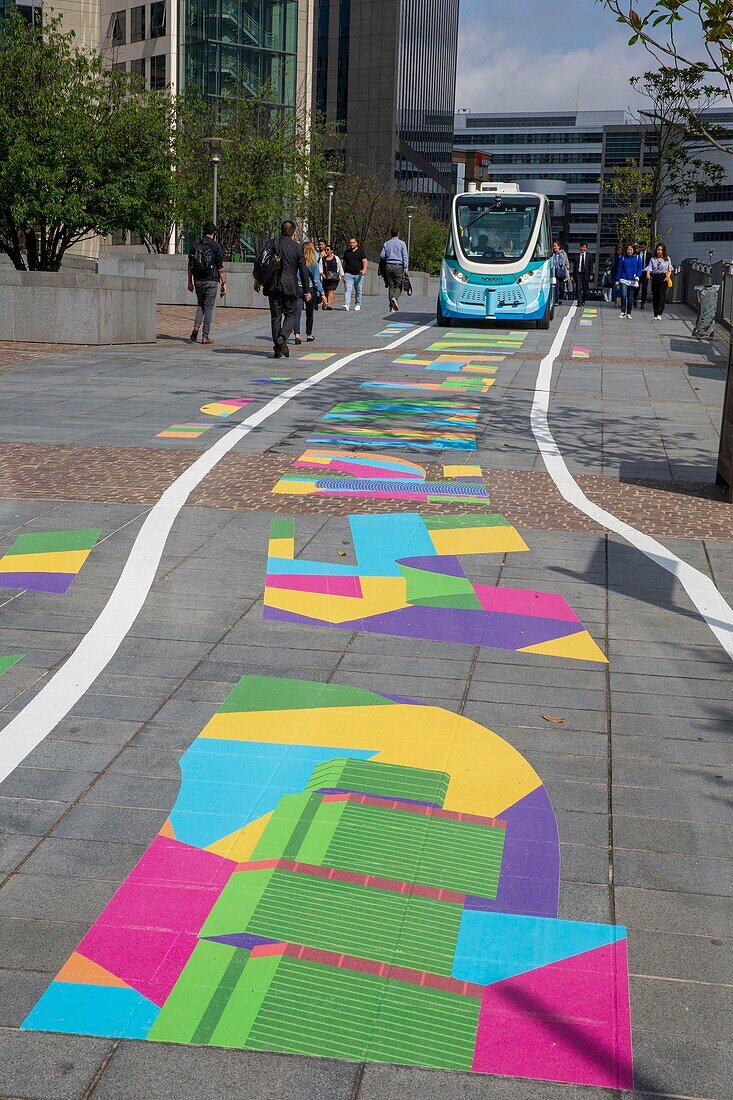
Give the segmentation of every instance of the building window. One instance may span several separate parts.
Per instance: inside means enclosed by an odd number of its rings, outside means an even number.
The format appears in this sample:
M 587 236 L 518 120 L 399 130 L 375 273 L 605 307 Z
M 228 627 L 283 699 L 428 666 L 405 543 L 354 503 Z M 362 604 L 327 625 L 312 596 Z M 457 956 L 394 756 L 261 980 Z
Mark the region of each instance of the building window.
M 141 58 L 130 61 L 130 72 L 140 79 L 144 84 L 146 80 L 146 58 Z
M 164 37 L 166 32 L 166 3 L 161 1 L 152 3 L 150 7 L 150 20 L 149 37 L 152 38 Z
M 130 11 L 130 41 L 134 43 L 145 39 L 146 10 L 144 5 L 133 7 Z
M 694 216 L 694 222 L 733 221 L 733 210 L 727 211 L 718 211 L 696 212 Z
M 118 46 L 126 44 L 126 11 L 121 11 L 111 14 L 108 30 L 108 37 L 113 45 Z
M 161 89 L 166 87 L 166 55 L 156 55 L 150 58 L 150 85 L 151 89 Z
M 733 231 L 714 231 L 710 232 L 693 233 L 693 242 L 699 242 L 724 241 L 733 241 Z
M 117 62 L 113 63 L 112 67 L 113 71 L 121 73 L 126 73 L 127 69 L 127 65 L 124 61 L 122 62 Z

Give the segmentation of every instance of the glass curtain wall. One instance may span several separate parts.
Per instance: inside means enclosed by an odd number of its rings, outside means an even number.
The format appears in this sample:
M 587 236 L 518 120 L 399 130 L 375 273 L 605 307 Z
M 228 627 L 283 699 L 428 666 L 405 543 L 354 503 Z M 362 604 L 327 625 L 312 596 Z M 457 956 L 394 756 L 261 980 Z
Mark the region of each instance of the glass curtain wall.
M 184 22 L 186 33 L 183 59 L 186 85 L 196 87 L 215 103 L 226 97 L 239 97 L 254 93 L 264 84 L 270 85 L 273 108 L 294 110 L 296 99 L 296 65 L 298 0 L 183 0 Z

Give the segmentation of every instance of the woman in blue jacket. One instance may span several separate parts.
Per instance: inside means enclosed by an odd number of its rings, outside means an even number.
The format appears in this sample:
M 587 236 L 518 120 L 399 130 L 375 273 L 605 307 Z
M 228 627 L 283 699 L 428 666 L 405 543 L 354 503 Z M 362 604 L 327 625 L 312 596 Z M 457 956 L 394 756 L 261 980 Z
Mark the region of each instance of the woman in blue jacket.
M 301 322 L 302 314 L 304 307 L 306 314 L 306 334 L 308 342 L 312 342 L 315 338 L 313 334 L 316 299 L 320 301 L 324 295 L 324 289 L 322 284 L 320 259 L 312 242 L 306 241 L 304 245 L 304 252 L 311 285 L 311 297 L 309 301 L 304 300 L 304 291 L 300 283 L 300 276 L 298 275 L 296 314 L 294 329 L 294 341 L 296 345 L 301 344 Z
M 620 287 L 621 305 L 621 316 L 630 319 L 633 307 L 634 289 L 638 288 L 640 278 L 642 274 L 642 264 L 640 256 L 635 253 L 633 244 L 627 244 L 625 253 L 619 260 L 616 272 L 616 280 Z

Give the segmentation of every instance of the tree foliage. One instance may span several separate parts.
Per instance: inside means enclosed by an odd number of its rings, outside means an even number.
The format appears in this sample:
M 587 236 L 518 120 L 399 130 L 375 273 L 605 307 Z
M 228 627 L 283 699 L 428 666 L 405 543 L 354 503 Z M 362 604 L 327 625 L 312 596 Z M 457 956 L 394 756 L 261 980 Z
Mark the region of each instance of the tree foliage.
M 172 186 L 170 139 L 172 107 L 168 93 L 144 91 L 136 77 L 106 68 L 100 54 L 76 48 L 73 33 L 62 33 L 58 18 L 49 19 L 43 27 L 30 25 L 15 13 L 10 13 L 0 37 L 0 251 L 7 252 L 17 269 L 57 270 L 68 247 L 95 234 L 108 234 L 128 229 L 144 235 L 161 231 L 161 207 Z
M 625 166 L 616 166 L 607 180 L 603 181 L 604 194 L 607 201 L 616 208 L 617 216 L 616 228 L 618 243 L 650 242 L 650 207 L 653 184 L 651 176 L 648 172 L 641 170 L 633 159 L 628 159 Z
M 733 102 L 733 3 L 729 0 L 597 0 L 617 16 L 617 21 L 631 29 L 630 45 L 640 44 L 665 68 L 678 72 L 693 67 L 699 70 L 702 77 L 721 90 L 728 100 Z M 690 128 L 720 151 L 733 154 L 733 142 L 729 138 L 716 136 L 692 101 L 688 101 Z M 693 57 L 693 51 L 679 44 L 679 33 L 684 24 L 685 31 L 692 29 L 699 33 L 699 54 Z

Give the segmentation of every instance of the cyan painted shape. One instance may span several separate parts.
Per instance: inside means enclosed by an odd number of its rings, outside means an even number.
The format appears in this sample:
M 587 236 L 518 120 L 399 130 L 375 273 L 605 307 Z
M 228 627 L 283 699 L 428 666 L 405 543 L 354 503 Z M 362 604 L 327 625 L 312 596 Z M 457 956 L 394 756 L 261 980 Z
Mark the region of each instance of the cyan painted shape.
M 56 981 L 50 985 L 21 1026 L 29 1030 L 57 1031 L 76 1034 L 137 1039 L 145 1039 L 161 1009 L 132 988 Z

